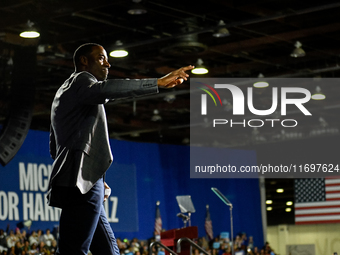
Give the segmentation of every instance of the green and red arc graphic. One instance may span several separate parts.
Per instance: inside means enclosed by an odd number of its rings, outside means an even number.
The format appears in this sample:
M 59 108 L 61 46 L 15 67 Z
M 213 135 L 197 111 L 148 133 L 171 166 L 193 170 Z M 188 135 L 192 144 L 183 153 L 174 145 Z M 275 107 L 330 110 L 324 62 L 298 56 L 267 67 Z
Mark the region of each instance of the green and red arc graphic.
M 213 91 L 214 93 L 217 97 L 218 98 L 221 105 L 222 107 L 222 102 L 220 97 L 219 95 L 214 88 L 207 84 L 202 83 L 200 83 L 204 85 Z M 217 105 L 216 101 L 214 97 L 210 91 L 204 88 L 199 88 L 202 90 L 206 92 L 213 100 L 215 104 L 216 107 Z

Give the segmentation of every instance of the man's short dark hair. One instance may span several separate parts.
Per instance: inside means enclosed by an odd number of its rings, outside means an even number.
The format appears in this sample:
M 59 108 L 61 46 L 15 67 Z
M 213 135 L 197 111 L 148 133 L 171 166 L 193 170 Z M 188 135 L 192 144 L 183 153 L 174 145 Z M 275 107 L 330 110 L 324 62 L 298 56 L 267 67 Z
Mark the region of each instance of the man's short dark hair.
M 96 43 L 87 43 L 78 47 L 75 51 L 73 57 L 74 65 L 77 67 L 80 61 L 80 57 L 82 56 L 86 56 L 87 57 L 91 54 L 93 47 L 98 46 L 102 47 L 102 46 Z

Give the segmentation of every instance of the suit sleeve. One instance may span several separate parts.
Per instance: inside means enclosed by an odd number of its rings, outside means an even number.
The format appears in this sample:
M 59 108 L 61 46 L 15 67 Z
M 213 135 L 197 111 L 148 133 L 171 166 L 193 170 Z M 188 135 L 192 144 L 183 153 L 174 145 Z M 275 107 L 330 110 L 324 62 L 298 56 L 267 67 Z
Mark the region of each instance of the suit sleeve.
M 54 131 L 52 127 L 52 124 L 50 127 L 50 133 L 49 148 L 50 154 L 53 160 L 55 160 L 56 154 L 56 144 Z
M 94 76 L 87 72 L 81 72 L 76 78 L 72 86 L 75 86 L 77 99 L 82 103 L 91 104 L 102 104 L 109 100 L 130 97 L 134 97 L 158 93 L 157 78 L 145 79 L 110 79 L 103 81 L 98 81 Z

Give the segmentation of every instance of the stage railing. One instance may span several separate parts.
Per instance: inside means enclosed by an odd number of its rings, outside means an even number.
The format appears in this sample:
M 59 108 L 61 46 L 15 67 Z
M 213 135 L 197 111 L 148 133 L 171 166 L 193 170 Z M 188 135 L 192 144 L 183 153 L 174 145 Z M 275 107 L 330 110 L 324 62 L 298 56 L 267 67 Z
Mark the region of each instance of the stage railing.
M 162 242 L 156 241 L 154 242 L 152 242 L 149 247 L 149 255 L 152 255 L 152 248 L 154 245 L 158 245 L 165 249 L 167 251 L 171 254 L 175 255 L 179 255 L 172 250 L 166 246 L 161 243 Z
M 209 255 L 208 252 L 207 252 L 201 247 L 194 242 L 190 239 L 185 237 L 181 237 L 183 238 L 178 239 L 177 244 L 177 252 L 180 253 L 181 251 L 181 243 L 184 241 L 188 242 L 193 246 L 198 249 L 198 250 L 206 255 Z

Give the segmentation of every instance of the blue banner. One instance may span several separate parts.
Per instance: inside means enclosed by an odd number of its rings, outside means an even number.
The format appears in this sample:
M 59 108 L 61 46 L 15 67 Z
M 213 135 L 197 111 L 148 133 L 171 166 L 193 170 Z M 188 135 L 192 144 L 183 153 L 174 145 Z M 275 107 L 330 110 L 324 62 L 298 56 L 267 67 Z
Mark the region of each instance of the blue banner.
M 115 160 L 107 172 L 105 180 L 112 189 L 111 195 L 105 206 L 106 212 L 111 225 L 117 237 L 132 239 L 136 237 L 143 240 L 153 237 L 155 218 L 156 201 L 161 201 L 159 206 L 162 222 L 162 228 L 166 230 L 183 227 L 183 221 L 175 215 L 180 212 L 176 199 L 177 195 L 190 195 L 196 210 L 191 217 L 192 226 L 198 226 L 199 236 L 205 236 L 204 228 L 206 205 L 209 204 L 214 236 L 218 236 L 222 232 L 230 232 L 229 208 L 211 191 L 211 187 L 216 187 L 233 203 L 234 233 L 246 232 L 248 235 L 252 235 L 259 246 L 263 246 L 263 237 L 260 202 L 259 184 L 257 179 L 190 179 L 190 153 L 189 146 L 185 146 L 130 142 L 114 140 L 110 141 Z M 50 157 L 48 148 L 49 138 L 48 132 L 35 131 L 31 130 L 28 135 L 22 147 L 12 161 L 4 167 L 0 166 L 0 228 L 5 229 L 8 223 L 11 229 L 15 228 L 17 223 L 27 220 L 33 220 L 32 230 L 52 228 L 58 226 L 60 210 L 47 206 L 45 195 L 53 161 Z M 224 149 L 223 153 L 235 164 L 256 163 L 256 153 L 251 151 Z

